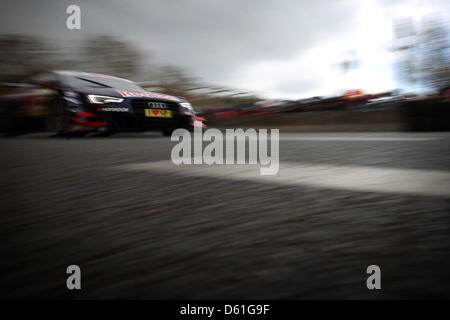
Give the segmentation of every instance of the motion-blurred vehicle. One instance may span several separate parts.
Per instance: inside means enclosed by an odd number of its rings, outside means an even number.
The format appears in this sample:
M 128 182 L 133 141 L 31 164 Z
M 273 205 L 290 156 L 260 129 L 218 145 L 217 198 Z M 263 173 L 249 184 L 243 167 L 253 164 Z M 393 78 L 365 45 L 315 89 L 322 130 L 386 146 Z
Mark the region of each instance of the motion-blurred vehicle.
M 20 133 L 40 130 L 44 129 L 58 134 L 100 132 L 107 134 L 119 132 L 136 131 L 160 131 L 165 135 L 170 135 L 176 128 L 184 128 L 189 130 L 196 126 L 205 127 L 201 118 L 197 117 L 190 103 L 184 98 L 146 91 L 138 85 L 129 80 L 107 75 L 73 71 L 52 71 L 39 74 L 19 85 L 14 92 L 2 97 L 0 104 L 1 108 L 3 130 L 14 133 Z

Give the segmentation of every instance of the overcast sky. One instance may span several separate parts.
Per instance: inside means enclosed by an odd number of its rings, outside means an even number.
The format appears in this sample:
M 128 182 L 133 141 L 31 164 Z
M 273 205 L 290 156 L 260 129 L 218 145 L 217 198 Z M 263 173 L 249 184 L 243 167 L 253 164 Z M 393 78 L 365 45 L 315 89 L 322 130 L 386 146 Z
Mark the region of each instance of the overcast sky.
M 427 0 L 423 1 L 407 0 L 394 1 L 378 0 L 216 0 L 134 0 L 46 1 L 2 0 L 0 30 L 1 34 L 31 34 L 68 42 L 96 34 L 113 34 L 135 43 L 145 52 L 152 52 L 152 62 L 184 67 L 206 83 L 224 85 L 251 91 L 269 98 L 296 98 L 339 93 L 346 89 L 360 88 L 370 92 L 376 92 L 396 88 L 392 65 L 393 55 L 389 50 L 392 45 L 392 19 L 404 16 L 411 16 L 417 20 L 423 14 L 439 12 L 448 22 L 449 0 Z M 66 8 L 70 3 L 81 6 L 81 30 L 66 30 Z M 336 65 L 344 60 L 358 60 L 358 67 L 344 74 Z

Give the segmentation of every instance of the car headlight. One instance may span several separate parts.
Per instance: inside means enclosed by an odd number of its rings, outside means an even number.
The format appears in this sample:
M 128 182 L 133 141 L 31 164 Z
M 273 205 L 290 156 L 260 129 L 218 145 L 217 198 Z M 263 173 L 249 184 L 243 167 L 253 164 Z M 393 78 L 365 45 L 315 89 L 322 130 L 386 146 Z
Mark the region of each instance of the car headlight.
M 125 99 L 120 98 L 107 96 L 93 95 L 88 95 L 88 98 L 90 102 L 95 104 L 114 103 L 120 103 Z
M 192 111 L 193 111 L 193 109 L 192 105 L 188 102 L 187 102 L 180 103 L 181 106 Z

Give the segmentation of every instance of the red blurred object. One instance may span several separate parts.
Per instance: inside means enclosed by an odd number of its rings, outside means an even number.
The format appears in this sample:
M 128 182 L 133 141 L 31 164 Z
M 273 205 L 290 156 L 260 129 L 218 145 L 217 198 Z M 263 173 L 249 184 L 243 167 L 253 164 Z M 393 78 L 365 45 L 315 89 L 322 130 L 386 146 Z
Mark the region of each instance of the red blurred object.
M 362 90 L 358 89 L 353 89 L 355 90 L 348 90 L 344 93 L 343 98 L 345 99 L 349 99 L 358 98 L 364 95 L 365 94 Z
M 192 117 L 192 120 L 201 121 L 207 121 L 205 118 L 201 117 Z
M 84 117 L 97 117 L 99 116 L 95 114 L 90 112 L 77 112 L 77 115 Z
M 107 124 L 106 122 L 102 121 L 89 121 L 84 119 L 73 117 L 71 117 L 71 120 L 80 124 L 87 125 L 85 126 L 97 127 L 106 126 Z

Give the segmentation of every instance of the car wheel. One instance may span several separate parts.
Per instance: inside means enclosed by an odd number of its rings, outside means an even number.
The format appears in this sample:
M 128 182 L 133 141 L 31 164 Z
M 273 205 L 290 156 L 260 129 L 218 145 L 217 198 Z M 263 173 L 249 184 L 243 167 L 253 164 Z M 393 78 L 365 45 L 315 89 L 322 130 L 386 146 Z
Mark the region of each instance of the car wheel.
M 56 96 L 54 100 L 51 101 L 48 107 L 48 113 L 45 122 L 46 130 L 50 132 L 54 133 L 58 135 L 63 135 L 67 130 L 69 122 L 67 113 L 65 107 L 60 98 L 60 96 Z

